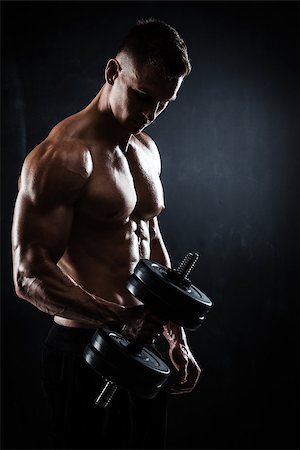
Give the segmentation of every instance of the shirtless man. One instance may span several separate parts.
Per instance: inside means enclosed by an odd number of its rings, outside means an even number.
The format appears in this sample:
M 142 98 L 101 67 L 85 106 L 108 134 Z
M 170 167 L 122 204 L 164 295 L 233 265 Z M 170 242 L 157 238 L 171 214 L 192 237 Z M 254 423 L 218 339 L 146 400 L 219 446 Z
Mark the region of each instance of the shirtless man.
M 170 267 L 170 260 L 160 231 L 157 217 L 164 208 L 163 190 L 160 179 L 160 156 L 155 143 L 143 130 L 175 100 L 180 86 L 191 69 L 185 44 L 176 31 L 165 23 L 152 20 L 137 22 L 124 40 L 115 57 L 109 60 L 105 69 L 105 84 L 87 107 L 56 125 L 44 141 L 29 153 L 22 168 L 13 222 L 12 238 L 15 288 L 18 296 L 28 301 L 42 311 L 55 317 L 54 323 L 46 340 L 44 352 L 44 384 L 51 410 L 53 446 L 57 448 L 134 447 L 163 447 L 165 408 L 159 394 L 156 399 L 143 401 L 119 390 L 107 412 L 92 405 L 100 387 L 100 380 L 83 361 L 82 351 L 96 329 L 104 326 L 125 327 L 128 334 L 134 336 L 139 335 L 147 343 L 162 332 L 169 344 L 169 355 L 179 377 L 172 389 L 172 393 L 187 393 L 193 389 L 199 377 L 200 370 L 189 348 L 184 330 L 172 323 L 164 325 L 126 290 L 126 282 L 140 258 L 148 258 Z

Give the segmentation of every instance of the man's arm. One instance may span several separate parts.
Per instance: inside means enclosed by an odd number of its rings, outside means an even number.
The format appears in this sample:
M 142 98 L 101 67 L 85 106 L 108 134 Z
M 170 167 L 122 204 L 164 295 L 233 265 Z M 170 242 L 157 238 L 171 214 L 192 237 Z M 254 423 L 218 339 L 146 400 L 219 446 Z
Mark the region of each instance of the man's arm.
M 92 161 L 89 151 L 76 145 L 65 144 L 56 149 L 52 145 L 44 143 L 31 152 L 25 160 L 22 170 L 20 182 L 20 188 L 15 207 L 12 232 L 12 243 L 14 278 L 16 292 L 19 297 L 27 300 L 45 313 L 82 321 L 89 325 L 97 327 L 116 317 L 116 305 L 86 292 L 73 282 L 60 269 L 57 265 L 65 250 L 72 225 L 74 204 L 79 197 L 92 172 Z
M 199 378 L 201 371 L 190 350 L 185 332 L 182 327 L 171 322 L 165 325 L 163 334 L 169 344 L 169 355 L 174 367 L 178 370 L 179 381 L 173 387 L 172 392 L 175 394 L 188 393 L 194 388 Z M 150 221 L 151 250 L 150 259 L 167 267 L 171 267 L 170 257 L 169 256 L 160 231 L 157 217 L 156 217 Z

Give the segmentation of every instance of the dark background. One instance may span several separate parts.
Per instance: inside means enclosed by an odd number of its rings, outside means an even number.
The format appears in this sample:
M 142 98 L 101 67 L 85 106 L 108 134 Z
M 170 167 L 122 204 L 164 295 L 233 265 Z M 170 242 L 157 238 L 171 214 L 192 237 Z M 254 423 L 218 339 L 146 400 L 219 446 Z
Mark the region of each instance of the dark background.
M 174 264 L 190 249 L 200 252 L 201 257 L 192 279 L 214 302 L 214 307 L 200 331 L 189 333 L 190 344 L 203 369 L 201 380 L 193 395 L 171 398 L 168 447 L 177 448 L 297 448 L 296 423 L 298 352 L 296 328 L 298 322 L 296 269 L 297 241 L 296 133 L 297 113 L 297 4 L 293 2 L 120 2 L 49 2 L 2 2 L 2 127 L 2 270 L 2 447 L 7 448 L 45 448 L 45 410 L 39 379 L 41 345 L 52 319 L 16 297 L 11 280 L 10 229 L 20 167 L 27 152 L 45 138 L 52 126 L 65 117 L 83 108 L 97 93 L 103 82 L 103 69 L 107 59 L 113 56 L 120 39 L 137 19 L 153 16 L 166 21 L 177 28 L 188 44 L 194 70 L 182 87 L 178 99 L 148 130 L 161 150 L 167 210 L 161 216 L 161 227 Z

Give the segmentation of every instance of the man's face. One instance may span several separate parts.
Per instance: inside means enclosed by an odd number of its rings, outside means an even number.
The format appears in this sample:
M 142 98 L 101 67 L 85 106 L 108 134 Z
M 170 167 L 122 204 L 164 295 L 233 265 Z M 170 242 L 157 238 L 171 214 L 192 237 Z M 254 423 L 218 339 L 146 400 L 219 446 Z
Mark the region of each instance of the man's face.
M 178 91 L 183 81 L 183 77 L 177 78 L 173 80 L 167 80 L 154 68 L 150 64 L 146 64 L 141 67 L 137 67 L 130 63 L 123 63 L 121 60 L 117 76 L 112 87 L 110 98 L 110 103 L 111 109 L 115 117 L 118 121 L 129 133 L 136 134 L 152 123 L 166 108 L 170 102 L 175 100 Z

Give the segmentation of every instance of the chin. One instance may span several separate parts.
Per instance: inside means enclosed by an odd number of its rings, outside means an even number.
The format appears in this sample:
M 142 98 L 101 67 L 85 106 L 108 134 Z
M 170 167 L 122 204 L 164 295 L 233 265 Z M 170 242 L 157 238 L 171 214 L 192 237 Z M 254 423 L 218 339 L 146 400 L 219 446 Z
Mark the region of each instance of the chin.
M 132 129 L 131 133 L 133 134 L 137 134 L 141 132 L 145 129 L 145 126 L 133 125 L 135 126 L 131 126 L 131 131 Z

